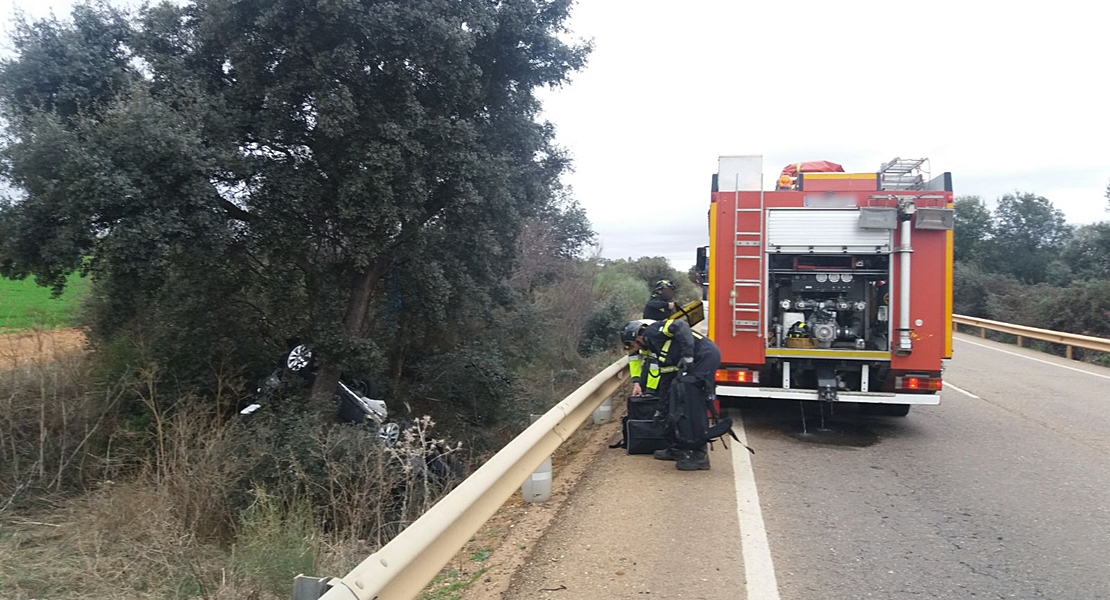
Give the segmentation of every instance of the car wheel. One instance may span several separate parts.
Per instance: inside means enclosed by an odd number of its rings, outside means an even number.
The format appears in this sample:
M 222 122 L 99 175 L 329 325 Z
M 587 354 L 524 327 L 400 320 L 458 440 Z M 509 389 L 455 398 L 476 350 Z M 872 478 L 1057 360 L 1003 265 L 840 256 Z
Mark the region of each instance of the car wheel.
M 401 430 L 398 424 L 390 422 L 382 425 L 379 429 L 378 436 L 387 447 L 393 447 L 398 443 Z
M 299 372 L 305 369 L 309 364 L 312 358 L 312 354 L 308 347 L 302 344 L 295 347 L 289 352 L 286 360 L 287 368 L 294 372 Z

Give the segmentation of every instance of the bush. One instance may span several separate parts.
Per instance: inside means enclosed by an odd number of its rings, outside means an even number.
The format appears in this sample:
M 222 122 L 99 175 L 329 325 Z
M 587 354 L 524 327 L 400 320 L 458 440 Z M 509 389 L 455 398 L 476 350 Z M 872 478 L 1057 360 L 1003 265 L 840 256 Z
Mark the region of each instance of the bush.
M 1104 338 L 1110 336 L 1110 281 L 1102 280 L 1075 281 L 1065 286 L 1046 284 L 1022 284 L 1008 276 L 989 273 L 974 264 L 957 263 L 955 271 L 954 308 L 955 313 L 1033 327 Z M 1075 358 L 1110 365 L 1110 357 L 1103 353 L 1076 349 Z M 1045 352 L 1063 355 L 1066 349 L 1061 345 L 1030 341 L 1030 346 Z
M 1010 276 L 987 272 L 977 263 L 955 263 L 954 274 L 953 307 L 955 313 L 974 317 L 995 319 L 998 315 L 1010 312 L 1005 303 L 999 304 L 1000 299 L 1010 297 L 1022 285 Z
M 618 269 L 603 268 L 598 274 L 594 282 L 593 291 L 595 298 L 601 301 L 608 301 L 623 307 L 626 312 L 634 318 L 642 313 L 642 308 L 651 293 L 651 284 L 645 282 Z
M 315 572 L 319 547 L 316 541 L 316 525 L 312 506 L 302 499 L 290 498 L 285 494 L 276 495 L 260 489 L 253 491 L 256 500 L 244 513 L 240 520 L 240 529 L 233 555 L 233 564 L 235 569 L 257 581 L 266 590 L 278 597 L 288 593 L 291 586 L 290 574 L 309 574 Z
M 351 568 L 351 559 L 387 542 L 443 496 L 456 481 L 439 477 L 425 464 L 423 449 L 433 441 L 434 422 L 419 418 L 394 448 L 383 448 L 366 428 L 329 424 L 285 414 L 257 414 L 252 423 L 226 422 L 214 416 L 210 406 L 196 399 L 179 399 L 170 413 L 151 407 L 153 426 L 144 431 L 104 430 L 107 444 L 98 450 L 57 452 L 62 441 L 47 429 L 44 447 L 61 456 L 79 455 L 89 466 L 80 473 L 86 495 L 69 500 L 55 493 L 51 503 L 67 507 L 49 517 L 58 531 L 31 528 L 0 539 L 0 572 L 5 573 L 4 588 L 29 597 L 134 597 L 280 598 L 286 596 L 294 574 L 314 572 L 322 564 L 339 571 Z M 5 472 L 5 497 L 42 497 L 58 487 L 50 476 L 71 470 L 55 461 L 45 473 L 27 467 L 21 452 L 19 466 Z M 39 433 L 29 422 L 13 428 L 10 415 L 3 434 L 9 441 L 13 431 Z M 105 422 L 119 421 L 118 406 L 104 410 Z M 30 470 L 34 486 L 11 490 L 11 481 L 26 482 Z M 30 455 L 34 445 L 21 438 L 19 448 Z M 22 513 L 31 516 L 34 505 L 24 501 Z M 26 406 L 11 415 L 31 418 Z M 33 399 L 40 415 L 47 406 Z
M 646 288 L 644 295 L 638 302 L 642 307 L 656 282 L 662 279 L 668 279 L 676 285 L 676 301 L 683 304 L 695 300 L 699 300 L 703 297 L 701 288 L 691 281 L 687 274 L 672 267 L 667 259 L 660 257 L 644 257 L 634 260 L 626 260 L 606 261 L 604 265 L 606 269 L 626 274 L 642 282 Z
M 584 355 L 589 355 L 614 348 L 620 328 L 629 320 L 627 306 L 621 304 L 613 298 L 604 299 L 594 309 L 586 323 L 584 334 L 579 345 L 579 352 Z
M 116 454 L 109 452 L 112 438 L 118 427 L 120 405 L 125 393 L 123 386 L 95 387 L 91 384 L 92 364 L 86 357 L 73 356 L 54 363 L 28 365 L 14 370 L 0 371 L 0 465 L 0 511 L 10 505 L 21 506 L 31 499 L 87 487 L 106 477 L 116 474 L 127 451 L 116 448 Z
M 650 294 L 650 287 L 642 280 L 626 272 L 625 268 L 608 266 L 598 273 L 593 286 L 594 304 L 579 343 L 579 352 L 585 355 L 617 349 L 619 342 L 618 332 L 625 323 L 642 315 L 642 308 Z

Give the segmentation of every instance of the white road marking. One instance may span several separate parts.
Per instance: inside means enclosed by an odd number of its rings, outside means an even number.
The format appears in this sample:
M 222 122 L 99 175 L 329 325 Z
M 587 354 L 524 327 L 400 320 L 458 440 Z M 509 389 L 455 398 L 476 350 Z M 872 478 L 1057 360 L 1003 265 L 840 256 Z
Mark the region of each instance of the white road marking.
M 749 451 L 741 444 L 733 443 L 731 448 L 736 487 L 738 516 L 746 583 L 746 599 L 751 600 L 780 600 L 779 592 L 765 527 L 762 515 Z M 734 429 L 741 440 L 747 440 L 740 414 L 734 416 Z
M 1110 376 L 1074 367 L 1063 365 L 1053 362 L 1021 354 L 966 340 L 954 337 L 955 340 L 975 346 L 993 350 L 1002 353 L 1023 358 L 1045 364 L 1101 378 L 1110 380 Z
M 950 388 L 958 392 L 968 396 L 975 399 L 982 399 L 974 394 L 962 389 L 947 381 L 943 381 L 943 388 Z

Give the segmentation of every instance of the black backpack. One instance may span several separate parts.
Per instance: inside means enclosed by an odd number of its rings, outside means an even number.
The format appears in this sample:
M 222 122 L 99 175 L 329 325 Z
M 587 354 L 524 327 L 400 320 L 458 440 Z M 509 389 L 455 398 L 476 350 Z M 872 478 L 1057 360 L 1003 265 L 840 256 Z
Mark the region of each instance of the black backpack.
M 707 443 L 711 444 L 718 439 L 727 450 L 726 434 L 742 445 L 754 455 L 754 450 L 742 442 L 732 429 L 733 420 L 728 417 L 722 419 L 710 395 L 711 385 L 702 379 L 694 376 L 682 376 L 671 384 L 666 413 L 665 428 L 670 444 L 682 450 L 696 449 Z M 710 425 L 710 417 L 714 423 Z

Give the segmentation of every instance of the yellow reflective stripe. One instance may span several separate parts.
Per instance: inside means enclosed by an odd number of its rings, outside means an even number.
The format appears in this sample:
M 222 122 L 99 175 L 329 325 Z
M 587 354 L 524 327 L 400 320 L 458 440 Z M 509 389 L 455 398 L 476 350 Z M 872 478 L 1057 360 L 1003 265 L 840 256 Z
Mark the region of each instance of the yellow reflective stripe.
M 691 333 L 695 339 L 702 339 L 705 337 L 703 336 L 697 332 L 692 331 Z
M 657 375 L 650 375 L 649 373 L 646 383 L 646 388 L 653 390 L 657 389 L 661 379 L 661 377 Z
M 660 354 L 660 359 L 664 361 L 669 350 L 672 340 L 668 340 L 663 344 Z
M 642 371 L 642 362 L 638 359 L 631 360 L 629 364 L 630 376 L 634 379 L 639 377 Z
M 673 319 L 669 319 L 664 322 L 662 329 L 661 327 L 661 332 L 666 335 L 673 337 L 669 330 L 674 321 Z

